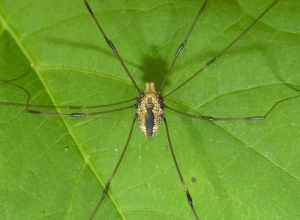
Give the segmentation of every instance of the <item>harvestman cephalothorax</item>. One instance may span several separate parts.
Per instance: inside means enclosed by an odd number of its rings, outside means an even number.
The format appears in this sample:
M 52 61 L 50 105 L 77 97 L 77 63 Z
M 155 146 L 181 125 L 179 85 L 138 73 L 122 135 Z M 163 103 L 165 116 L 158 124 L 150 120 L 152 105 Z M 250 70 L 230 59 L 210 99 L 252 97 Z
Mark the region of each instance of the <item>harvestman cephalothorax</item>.
M 201 120 L 215 121 L 254 120 L 262 120 L 266 118 L 274 108 L 286 99 L 275 103 L 265 115 L 246 117 L 216 117 L 207 115 L 195 114 L 191 114 L 172 107 L 165 103 L 163 99 L 184 87 L 202 72 L 224 55 L 229 50 L 258 23 L 280 0 L 275 0 L 269 5 L 240 33 L 225 47 L 219 52 L 211 58 L 197 71 L 193 73 L 186 79 L 170 91 L 166 93 L 161 93 L 166 83 L 166 76 L 160 85 L 156 85 L 152 82 L 146 82 L 144 91 L 141 89 L 132 75 L 118 50 L 105 31 L 98 16 L 96 16 L 88 0 L 83 0 L 83 4 L 97 28 L 101 36 L 105 41 L 129 78 L 137 92 L 137 97 L 119 102 L 102 105 L 84 107 L 85 111 L 80 111 L 84 108 L 81 106 L 62 106 L 36 105 L 30 104 L 31 98 L 31 94 L 25 89 L 13 82 L 19 78 L 0 82 L 12 85 L 22 90 L 27 96 L 27 104 L 10 102 L 0 102 L 1 105 L 5 105 L 25 107 L 25 111 L 29 113 L 41 115 L 55 115 L 68 116 L 74 118 L 79 118 L 89 116 L 94 116 L 113 112 L 117 112 L 132 108 L 136 110 L 129 130 L 126 142 L 115 166 L 103 189 L 100 199 L 89 219 L 94 219 L 96 214 L 107 195 L 114 176 L 116 175 L 126 153 L 131 140 L 134 127 L 137 120 L 141 130 L 147 138 L 153 137 L 160 127 L 161 122 L 163 123 L 166 131 L 169 150 L 185 194 L 189 206 L 194 216 L 194 220 L 199 220 L 198 207 L 195 206 L 192 196 L 185 181 L 185 179 L 176 156 L 171 138 L 170 131 L 165 113 L 165 109 L 172 111 L 183 116 Z M 177 48 L 175 54 L 169 67 L 168 73 L 172 72 L 176 62 L 183 53 L 196 25 L 208 3 L 208 0 L 204 0 L 199 9 L 195 17 L 184 38 Z M 108 110 L 97 110 L 100 108 L 108 108 Z M 56 108 L 60 109 L 60 112 L 56 112 Z

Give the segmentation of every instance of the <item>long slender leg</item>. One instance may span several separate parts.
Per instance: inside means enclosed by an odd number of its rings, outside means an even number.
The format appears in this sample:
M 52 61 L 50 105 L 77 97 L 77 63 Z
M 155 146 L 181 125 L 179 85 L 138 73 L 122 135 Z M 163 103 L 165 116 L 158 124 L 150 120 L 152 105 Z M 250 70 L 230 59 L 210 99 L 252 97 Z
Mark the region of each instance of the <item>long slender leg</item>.
M 31 95 L 29 91 L 15 83 L 14 82 L 22 77 L 28 73 L 24 73 L 19 77 L 13 79 L 7 80 L 0 80 L 0 83 L 5 84 L 11 85 L 21 90 L 25 93 L 26 97 L 25 103 L 10 102 L 4 101 L 0 101 L 0 106 L 4 106 L 23 107 L 25 112 L 33 114 L 53 116 L 66 116 L 76 118 L 91 116 L 95 116 L 101 114 L 120 111 L 128 109 L 134 107 L 134 105 L 125 106 L 112 109 L 105 110 L 99 111 L 94 110 L 105 107 L 111 107 L 132 102 L 136 100 L 136 98 L 131 99 L 109 104 L 89 106 L 77 106 L 73 105 L 65 106 L 41 105 L 29 104 L 31 100 Z M 57 112 L 58 108 L 68 112 Z M 86 112 L 80 111 L 81 110 L 85 110 Z
M 177 173 L 178 173 L 180 180 L 185 192 L 188 203 L 193 213 L 196 220 L 200 220 L 200 219 L 194 206 L 193 200 L 190 192 L 186 184 L 179 166 L 179 164 L 176 158 L 174 149 L 172 143 L 170 135 L 169 127 L 168 126 L 167 120 L 165 117 L 163 118 L 167 135 L 169 149 L 176 168 Z
M 164 78 L 160 86 L 160 91 L 162 91 L 164 87 L 167 80 L 168 75 L 171 74 L 175 65 L 177 60 L 181 54 L 183 54 L 184 49 L 185 49 L 189 39 L 199 19 L 203 12 L 206 7 L 208 0 L 204 0 L 204 2 L 197 13 L 197 14 L 194 19 L 191 26 L 186 35 L 183 41 L 181 42 L 176 50 L 175 54 L 172 61 L 167 73 Z
M 114 177 L 117 173 L 123 159 L 127 151 L 132 135 L 137 116 L 135 115 L 131 125 L 129 134 L 126 142 L 119 158 L 114 168 L 112 173 L 105 184 L 104 189 L 103 187 L 102 193 L 100 199 L 97 204 L 90 217 L 90 220 L 93 220 L 102 204 L 104 200 L 108 195 L 108 191 L 110 187 L 112 181 Z
M 86 114 L 89 115 L 93 115 L 92 112 L 95 112 L 95 109 L 100 109 L 105 108 L 112 107 L 129 103 L 131 103 L 137 99 L 135 98 L 131 99 L 118 102 L 108 104 L 96 105 L 87 106 L 71 105 L 60 105 L 56 106 L 50 105 L 27 104 L 26 109 L 26 110 L 32 113 L 37 113 L 46 114 L 48 113 L 53 115 L 58 114 L 57 109 L 61 109 L 65 111 L 73 112 L 73 114 L 79 113 L 83 111 L 91 112 Z M 5 103 L 8 105 L 13 105 L 13 104 L 17 105 L 21 105 L 23 104 L 15 103 Z M 117 109 L 124 108 L 122 107 L 118 107 L 120 108 L 115 108 Z M 109 111 L 111 110 L 106 110 L 103 112 Z
M 237 117 L 217 117 L 205 115 L 197 114 L 193 114 L 181 111 L 169 106 L 165 105 L 164 106 L 165 108 L 170 110 L 174 112 L 190 118 L 201 119 L 199 120 L 218 121 L 254 121 L 263 120 L 267 118 L 275 108 L 279 106 L 281 104 L 292 99 L 295 99 L 300 97 L 300 95 L 295 95 L 297 96 L 288 97 L 280 100 L 274 103 L 271 107 L 264 115 L 258 116 Z
M 130 106 L 126 106 L 118 108 L 101 111 L 82 112 L 58 112 L 52 111 L 54 112 L 49 111 L 45 111 L 35 110 L 27 108 L 29 106 L 26 106 L 25 111 L 32 114 L 42 115 L 49 116 L 62 116 L 74 118 L 82 118 L 92 116 L 96 116 L 101 114 L 105 114 L 115 112 L 119 112 L 125 110 L 130 109 L 135 107 L 135 105 L 128 105 Z
M 62 105 L 56 106 L 52 105 L 48 105 L 30 104 L 31 100 L 31 95 L 29 91 L 23 87 L 14 82 L 18 80 L 28 74 L 28 71 L 15 78 L 6 80 L 0 80 L 0 84 L 9 85 L 17 88 L 24 92 L 26 96 L 25 103 L 12 102 L 6 101 L 0 101 L 0 106 L 6 106 L 19 107 L 24 108 L 24 111 L 29 113 L 43 115 L 61 116 L 78 117 L 92 116 L 100 114 L 104 114 L 106 113 L 120 111 L 134 107 L 133 104 L 129 105 L 106 110 L 96 111 L 97 109 L 106 108 L 112 107 L 129 103 L 136 101 L 136 97 L 130 99 L 117 102 L 108 104 L 96 105 L 85 106 L 73 105 Z M 64 110 L 61 112 L 57 112 L 57 109 Z
M 113 43 L 108 37 L 104 31 L 104 30 L 100 24 L 99 20 L 96 17 L 90 5 L 87 0 L 83 0 L 85 5 L 94 21 L 103 38 L 104 38 L 108 46 L 111 48 L 112 52 L 114 55 L 119 61 L 121 65 L 132 82 L 139 94 L 141 91 L 133 77 L 126 65 L 123 59 L 119 53 L 117 49 Z
M 129 100 L 121 102 L 108 104 L 107 105 L 89 106 L 62 106 L 40 105 L 32 105 L 27 103 L 29 103 L 31 98 L 30 93 L 27 93 L 27 90 L 23 90 L 24 88 L 18 86 L 18 85 L 14 85 L 21 89 L 27 94 L 26 103 L 8 102 L 4 101 L 0 101 L 0 106 L 8 106 L 24 108 L 23 110 L 28 113 L 32 114 L 48 116 L 63 116 L 75 118 L 79 118 L 100 115 L 98 114 L 103 114 L 107 113 L 116 112 L 132 108 L 136 105 L 134 104 L 128 105 L 111 109 L 111 108 L 107 110 L 95 111 L 95 109 L 98 109 L 102 107 L 109 107 L 125 103 L 131 102 L 134 100 Z M 63 111 L 58 112 L 57 109 L 61 109 Z
M 235 37 L 231 43 L 230 43 L 218 53 L 208 61 L 204 64 L 204 66 L 194 73 L 189 77 L 177 86 L 175 88 L 164 95 L 163 96 L 164 98 L 170 95 L 184 86 L 193 79 L 199 74 L 209 67 L 211 65 L 217 61 L 220 58 L 230 49 L 245 35 L 265 16 L 279 1 L 280 0 L 274 0 L 263 12 L 246 27 L 236 38 Z

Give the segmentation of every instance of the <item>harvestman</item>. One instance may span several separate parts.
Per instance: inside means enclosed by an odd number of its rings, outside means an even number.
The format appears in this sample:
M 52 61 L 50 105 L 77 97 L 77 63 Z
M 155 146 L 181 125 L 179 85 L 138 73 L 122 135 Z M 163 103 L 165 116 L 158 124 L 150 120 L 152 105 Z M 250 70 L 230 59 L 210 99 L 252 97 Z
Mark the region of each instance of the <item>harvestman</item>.
M 261 116 L 241 117 L 216 117 L 198 114 L 190 114 L 174 108 L 164 103 L 164 98 L 172 94 L 183 87 L 220 58 L 240 40 L 245 35 L 280 1 L 275 0 L 266 8 L 239 34 L 224 48 L 218 53 L 207 61 L 201 68 L 170 91 L 165 94 L 161 94 L 156 88 L 154 82 L 146 82 L 144 91 L 141 90 L 114 44 L 107 35 L 87 0 L 83 0 L 85 7 L 96 25 L 98 30 L 112 51 L 113 55 L 117 58 L 123 69 L 131 81 L 137 92 L 139 97 L 110 104 L 83 107 L 88 111 L 82 112 L 83 106 L 65 106 L 36 105 L 30 104 L 31 96 L 29 92 L 24 88 L 14 83 L 14 81 L 21 78 L 24 74 L 15 79 L 0 82 L 12 85 L 24 91 L 27 96 L 26 104 L 10 102 L 0 102 L 1 105 L 25 107 L 24 111 L 34 114 L 47 115 L 58 115 L 67 116 L 75 118 L 79 117 L 92 116 L 108 113 L 121 111 L 132 108 L 136 109 L 130 128 L 127 139 L 117 162 L 113 170 L 102 191 L 101 197 L 89 219 L 93 219 L 107 195 L 112 181 L 114 177 L 117 173 L 121 163 L 127 151 L 132 135 L 135 123 L 138 119 L 139 125 L 141 130 L 147 138 L 154 136 L 158 130 L 161 122 L 162 121 L 166 130 L 168 145 L 177 172 L 185 193 L 189 206 L 193 213 L 195 220 L 201 220 L 195 208 L 192 196 L 188 188 L 177 160 L 172 142 L 169 128 L 166 117 L 164 113 L 164 108 L 187 117 L 203 120 L 213 121 L 254 120 L 262 120 L 266 118 L 274 108 L 287 99 L 282 100 L 275 103 L 268 112 Z M 168 73 L 172 72 L 177 60 L 182 54 L 195 27 L 197 22 L 201 16 L 206 7 L 208 0 L 204 0 L 193 21 L 185 37 L 178 47 L 173 58 L 169 68 Z M 159 90 L 162 91 L 165 85 L 166 77 L 159 86 Z M 98 108 L 110 108 L 107 110 L 97 111 Z M 56 108 L 62 110 L 57 113 Z

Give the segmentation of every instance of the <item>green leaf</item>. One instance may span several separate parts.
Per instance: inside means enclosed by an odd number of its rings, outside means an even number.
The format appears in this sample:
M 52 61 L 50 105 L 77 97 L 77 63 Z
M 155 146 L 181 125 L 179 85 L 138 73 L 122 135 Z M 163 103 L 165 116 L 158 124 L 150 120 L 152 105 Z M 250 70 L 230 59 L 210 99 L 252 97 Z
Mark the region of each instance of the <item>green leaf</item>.
M 186 182 L 192 194 L 195 207 L 201 219 L 208 220 L 298 219 L 300 215 L 300 167 L 299 98 L 292 98 L 276 106 L 265 120 L 253 122 L 234 121 L 220 122 L 202 121 L 188 118 L 166 110 L 165 115 L 169 123 L 171 135 L 177 158 Z M 2 219 L 54 219 L 89 219 L 101 195 L 101 191 L 119 157 L 128 135 L 135 109 L 83 119 L 41 116 L 25 113 L 22 108 L 0 105 L 0 211 Z M 8 80 L 26 74 L 14 83 L 28 90 L 31 95 L 31 103 L 59 105 L 92 105 L 112 103 L 137 96 L 135 89 L 97 30 L 82 1 L 54 0 L 14 0 L 0 0 L 0 80 Z M 185 86 L 167 98 L 165 102 L 183 111 L 223 117 L 235 117 L 265 115 L 277 101 L 300 94 L 295 88 L 300 84 L 300 38 L 299 33 L 300 5 L 298 0 L 281 0 L 266 16 L 225 55 Z M 151 80 L 158 82 L 164 77 L 177 47 L 184 36 L 203 0 L 163 0 L 157 1 L 91 0 L 91 5 L 108 35 L 118 48 L 138 84 L 142 88 L 145 82 Z M 127 153 L 118 173 L 113 180 L 109 196 L 97 212 L 95 219 L 114 220 L 154 220 L 189 220 L 194 219 L 167 146 L 166 132 L 163 125 L 155 138 L 146 139 L 136 125 Z M 169 75 L 164 93 L 169 91 L 201 67 L 215 54 L 230 43 L 271 1 L 267 0 L 241 0 L 237 1 L 209 0 L 207 8 L 201 17 L 182 57 L 180 57 L 173 73 Z M 11 84 L 0 83 L 0 100 L 25 103 L 27 97 L 23 90 Z

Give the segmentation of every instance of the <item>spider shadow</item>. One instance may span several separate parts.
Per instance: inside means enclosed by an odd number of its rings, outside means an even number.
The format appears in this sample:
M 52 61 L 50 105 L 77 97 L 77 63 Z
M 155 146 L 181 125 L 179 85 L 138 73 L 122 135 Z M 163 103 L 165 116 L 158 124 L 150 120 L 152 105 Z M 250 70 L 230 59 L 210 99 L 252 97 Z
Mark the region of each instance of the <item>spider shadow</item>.
M 154 82 L 156 86 L 156 88 L 159 93 L 163 93 L 163 90 L 161 90 L 160 86 L 165 79 L 165 85 L 169 85 L 168 74 L 168 70 L 169 66 L 167 61 L 160 55 L 157 53 L 148 53 L 152 55 L 143 56 L 142 60 L 142 64 L 140 68 L 140 69 L 142 73 L 142 80 L 144 84 L 147 82 Z
M 169 63 L 159 52 L 158 48 L 152 46 L 147 55 L 142 57 L 142 61 L 140 65 L 123 57 L 124 61 L 129 67 L 133 67 L 143 74 L 141 78 L 143 85 L 147 82 L 154 82 L 157 90 L 160 94 L 164 94 L 164 88 L 167 88 L 170 83 L 171 77 L 174 77 L 177 71 L 182 71 L 187 66 L 191 65 L 196 62 L 199 63 L 199 68 L 201 68 L 201 63 L 206 60 L 216 55 L 218 52 L 214 50 L 210 50 L 195 55 L 187 60 L 182 64 L 178 62 L 175 66 L 174 71 L 169 72 Z M 110 57 L 114 57 L 110 50 L 99 47 L 99 45 L 94 45 L 90 43 L 83 43 L 79 41 L 55 37 L 47 37 L 47 41 L 63 46 L 74 47 L 74 45 L 78 48 L 88 50 L 96 51 Z M 233 49 L 229 52 L 226 53 L 229 55 L 233 55 L 237 53 L 246 53 L 252 50 L 252 47 L 245 47 L 237 49 Z M 160 89 L 162 82 L 164 82 L 164 87 Z M 178 58 L 180 59 L 184 59 L 184 54 L 183 57 Z M 136 79 L 136 78 L 133 74 L 133 78 Z

